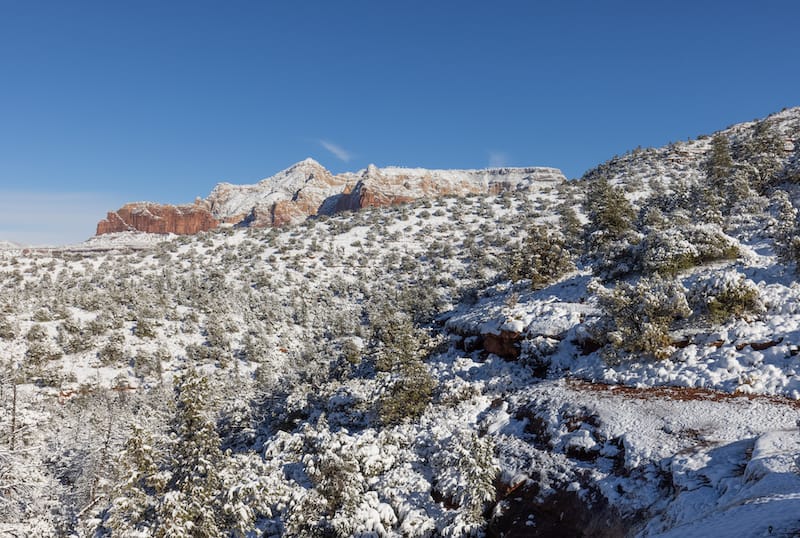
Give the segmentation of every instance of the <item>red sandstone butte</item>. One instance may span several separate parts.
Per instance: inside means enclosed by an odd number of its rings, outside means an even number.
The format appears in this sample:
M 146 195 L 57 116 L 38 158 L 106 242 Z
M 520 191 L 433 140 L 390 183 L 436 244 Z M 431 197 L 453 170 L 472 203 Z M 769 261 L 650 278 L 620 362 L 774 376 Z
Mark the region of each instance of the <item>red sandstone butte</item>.
M 97 224 L 97 235 L 117 232 L 136 231 L 159 234 L 194 234 L 216 228 L 219 222 L 202 203 L 175 206 L 142 202 L 125 205 L 117 211 L 109 212 L 106 218 Z

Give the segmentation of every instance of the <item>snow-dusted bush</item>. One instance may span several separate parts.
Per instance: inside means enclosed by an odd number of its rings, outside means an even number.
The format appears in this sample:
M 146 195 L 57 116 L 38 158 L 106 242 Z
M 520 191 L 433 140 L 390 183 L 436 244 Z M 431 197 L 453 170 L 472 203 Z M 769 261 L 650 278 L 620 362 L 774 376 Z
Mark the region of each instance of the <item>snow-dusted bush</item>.
M 775 217 L 771 224 L 770 231 L 775 246 L 775 250 L 780 259 L 785 263 L 792 262 L 800 266 L 800 226 L 798 226 L 798 210 L 794 206 L 787 192 L 782 190 L 778 190 L 773 193 L 770 201 L 771 209 Z
M 102 365 L 114 365 L 118 364 L 123 360 L 125 355 L 124 350 L 124 344 L 125 340 L 123 335 L 118 333 L 114 333 L 109 338 L 106 344 L 97 351 L 97 356 Z
M 136 321 L 134 328 L 134 333 L 137 337 L 142 338 L 146 338 L 151 339 L 156 337 L 156 330 L 154 321 L 145 317 L 139 316 Z
M 133 359 L 133 371 L 135 376 L 142 378 L 154 374 L 160 376 L 162 372 L 162 358 L 157 353 L 153 353 L 143 349 L 139 349 Z
M 25 355 L 26 361 L 34 365 L 40 365 L 45 362 L 59 359 L 62 357 L 62 353 L 53 346 L 51 342 L 43 340 L 29 341 L 28 344 Z
M 589 217 L 589 223 L 586 230 L 590 236 L 596 236 L 595 242 L 599 239 L 617 240 L 632 228 L 635 212 L 631 204 L 626 198 L 622 189 L 612 186 L 605 178 L 601 178 L 590 185 L 586 197 L 585 204 Z
M 533 289 L 541 289 L 574 268 L 570 254 L 566 249 L 564 237 L 560 233 L 551 231 L 543 226 L 533 226 L 528 230 L 527 234 L 520 244 L 511 249 L 507 256 L 507 266 L 506 271 L 508 278 L 515 282 L 524 279 L 529 279 Z
M 583 232 L 583 225 L 578 217 L 574 207 L 574 201 L 570 203 L 565 202 L 558 205 L 556 209 L 559 215 L 559 228 L 564 237 L 565 245 L 570 249 L 577 249 L 582 246 L 582 241 L 581 237 Z
M 39 342 L 44 340 L 48 338 L 48 334 L 46 328 L 42 325 L 38 323 L 34 323 L 27 332 L 25 336 L 26 340 L 30 342 Z
M 92 349 L 94 345 L 94 339 L 84 329 L 81 323 L 70 316 L 65 318 L 57 327 L 57 342 L 65 353 L 75 353 Z
M 637 248 L 640 268 L 643 273 L 648 274 L 659 273 L 665 275 L 674 275 L 682 270 L 713 261 L 725 259 L 735 259 L 739 253 L 737 242 L 728 236 L 716 225 L 685 225 L 679 227 L 656 229 L 647 234 Z
M 494 448 L 491 438 L 487 436 L 480 437 L 471 431 L 459 429 L 450 436 L 442 440 L 436 451 L 431 457 L 435 494 L 441 497 L 445 503 L 458 508 L 458 516 L 442 531 L 443 535 L 456 537 L 478 535 L 485 523 L 483 513 L 487 503 L 495 499 L 496 493 L 495 479 L 499 471 L 494 455 Z
M 739 172 L 754 190 L 760 191 L 779 176 L 783 168 L 783 139 L 774 122 L 768 119 L 757 122 L 752 130 L 746 131 L 745 135 L 738 138 L 732 145 L 732 153 Z
M 589 255 L 592 261 L 592 267 L 594 274 L 606 281 L 618 279 L 637 271 L 639 266 L 638 245 L 641 240 L 642 235 L 632 230 L 615 239 L 608 238 L 605 234 L 596 233 L 589 236 Z
M 355 513 L 365 492 L 365 484 L 358 460 L 350 447 L 344 447 L 339 443 L 333 442 L 307 461 L 306 471 L 312 479 L 317 490 L 326 501 L 326 512 L 332 520 L 332 525 L 336 531 L 338 536 L 350 536 L 358 523 L 355 519 Z
M 731 154 L 731 145 L 727 136 L 722 133 L 716 133 L 712 138 L 711 143 L 711 147 L 705 163 L 706 172 L 709 179 L 713 181 L 721 180 L 727 177 L 731 174 L 733 167 L 733 160 Z
M 14 340 L 17 336 L 19 329 L 17 325 L 5 316 L 0 316 L 0 339 L 9 340 Z
M 636 285 L 621 281 L 612 291 L 596 284 L 595 289 L 604 315 L 601 320 L 594 328 L 595 337 L 600 341 L 607 341 L 616 353 L 623 352 L 662 360 L 672 353 L 670 328 L 676 320 L 690 316 L 691 312 L 686 297 L 686 290 L 680 282 L 655 275 L 650 278 L 641 278 Z
M 760 298 L 760 293 L 758 287 L 754 282 L 735 270 L 729 270 L 710 275 L 696 283 L 692 288 L 691 297 L 692 303 L 700 309 L 703 315 L 707 316 L 712 322 L 721 323 L 734 318 L 740 318 L 750 314 L 756 314 L 764 310 L 764 305 Z

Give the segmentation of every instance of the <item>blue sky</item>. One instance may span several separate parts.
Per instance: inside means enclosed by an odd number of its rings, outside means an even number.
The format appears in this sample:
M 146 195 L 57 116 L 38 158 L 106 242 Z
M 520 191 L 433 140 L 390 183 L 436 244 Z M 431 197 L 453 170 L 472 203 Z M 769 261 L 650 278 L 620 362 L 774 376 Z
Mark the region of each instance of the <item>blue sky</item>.
M 0 1 L 0 238 L 30 243 L 58 243 L 91 237 L 96 221 L 125 201 L 188 202 L 207 195 L 217 182 L 254 183 L 310 155 L 335 172 L 360 169 L 370 163 L 445 168 L 541 165 L 558 167 L 575 178 L 594 165 L 636 146 L 661 146 L 800 104 L 800 43 L 797 39 L 800 3 L 793 1 L 558 1 L 314 1 L 292 2 L 240 1 Z

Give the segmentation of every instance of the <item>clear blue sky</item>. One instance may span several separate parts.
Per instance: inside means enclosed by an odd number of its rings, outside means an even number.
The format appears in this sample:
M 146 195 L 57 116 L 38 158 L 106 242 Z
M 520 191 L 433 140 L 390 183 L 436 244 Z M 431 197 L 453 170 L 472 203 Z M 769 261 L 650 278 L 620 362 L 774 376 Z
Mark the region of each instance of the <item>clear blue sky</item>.
M 299 1 L 48 1 L 0 0 L 0 238 L 35 243 L 81 240 L 93 235 L 95 222 L 125 201 L 188 202 L 207 195 L 217 182 L 252 183 L 311 155 L 334 172 L 364 168 L 368 164 L 474 169 L 492 164 L 556 166 L 575 178 L 594 165 L 636 146 L 655 146 L 709 132 L 800 104 L 800 2 L 795 1 L 464 1 Z

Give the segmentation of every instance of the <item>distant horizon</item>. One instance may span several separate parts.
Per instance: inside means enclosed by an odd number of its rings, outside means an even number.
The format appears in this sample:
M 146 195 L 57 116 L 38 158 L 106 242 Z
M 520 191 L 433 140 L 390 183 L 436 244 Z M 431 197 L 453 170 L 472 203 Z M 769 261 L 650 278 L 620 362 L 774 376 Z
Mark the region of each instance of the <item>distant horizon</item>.
M 312 0 L 301 5 L 249 2 L 222 4 L 209 0 L 125 3 L 40 1 L 0 6 L 0 118 L 0 195 L 17 220 L 0 214 L 0 240 L 62 244 L 91 238 L 95 222 L 126 201 L 147 199 L 159 203 L 181 203 L 206 196 L 217 183 L 251 184 L 310 156 L 334 173 L 364 169 L 368 164 L 450 170 L 537 166 L 559 168 L 574 179 L 596 165 L 637 147 L 660 147 L 799 105 L 800 71 L 792 68 L 800 51 L 796 29 L 800 5 L 786 0 L 765 4 L 675 1 L 667 6 L 619 0 L 600 3 L 579 0 L 567 5 L 510 0 L 496 5 L 472 0 L 371 5 L 349 0 L 334 3 Z

